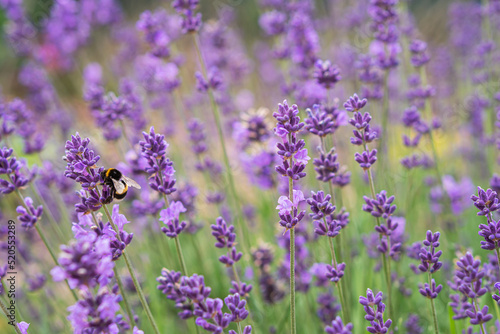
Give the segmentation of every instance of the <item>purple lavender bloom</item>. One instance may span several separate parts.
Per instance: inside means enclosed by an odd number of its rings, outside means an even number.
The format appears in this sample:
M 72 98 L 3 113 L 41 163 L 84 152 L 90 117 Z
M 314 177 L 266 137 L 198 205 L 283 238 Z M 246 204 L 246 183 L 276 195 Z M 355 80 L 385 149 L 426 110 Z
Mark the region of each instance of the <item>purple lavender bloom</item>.
M 435 299 L 441 291 L 442 287 L 441 283 L 440 285 L 436 287 L 436 283 L 434 279 L 431 280 L 431 284 L 430 286 L 427 282 L 423 285 L 424 286 L 420 285 L 419 290 L 420 294 L 425 297 L 431 299 Z
M 319 148 L 320 154 L 319 158 L 315 158 L 313 161 L 314 168 L 317 174 L 316 178 L 323 182 L 328 182 L 332 180 L 336 177 L 337 173 L 339 170 L 339 164 L 337 161 L 337 155 L 333 147 L 328 153 L 323 152 L 323 150 Z
M 221 216 L 216 219 L 216 224 L 211 225 L 212 231 L 212 235 L 215 237 L 217 241 L 215 245 L 218 248 L 232 248 L 235 243 L 236 235 L 234 232 L 234 225 L 228 225 Z
M 42 274 L 38 274 L 34 276 L 27 278 L 28 287 L 28 291 L 32 292 L 42 289 L 45 284 L 47 280 L 46 276 Z
M 341 318 L 338 316 L 331 322 L 331 326 L 329 326 L 325 327 L 325 332 L 328 334 L 352 334 L 353 327 L 352 323 L 347 323 L 349 324 L 344 325 Z
M 186 210 L 182 203 L 177 201 L 172 201 L 168 208 L 161 211 L 160 214 L 160 220 L 163 221 L 166 226 L 161 228 L 162 232 L 170 238 L 175 238 L 187 227 L 187 222 L 184 221 L 180 222 L 179 220 L 179 216 L 181 212 L 185 212 Z
M 202 93 L 206 93 L 210 89 L 216 91 L 222 89 L 223 85 L 223 80 L 219 71 L 217 67 L 211 67 L 207 73 L 207 78 L 205 78 L 201 72 L 195 72 L 196 82 L 196 89 Z
M 199 3 L 199 0 L 175 0 L 173 1 L 172 2 L 172 6 L 178 13 L 182 13 L 187 10 L 195 10 Z
M 476 207 L 480 210 L 476 215 L 484 216 L 488 216 L 488 220 L 491 218 L 491 213 L 499 209 L 500 207 L 498 196 L 496 192 L 488 188 L 486 191 L 480 187 L 478 187 L 478 196 L 472 194 L 471 199 Z
M 278 11 L 274 10 L 262 14 L 259 19 L 259 25 L 264 31 L 267 35 L 272 36 L 280 35 L 284 33 L 286 28 L 287 17 L 285 13 Z
M 500 220 L 496 221 L 488 219 L 488 224 L 479 224 L 480 231 L 477 233 L 486 240 L 481 241 L 481 248 L 488 250 L 495 250 L 500 248 Z
M 7 147 L 3 147 L 0 151 L 0 175 L 7 175 L 9 180 L 0 179 L 0 193 L 4 194 L 8 194 L 18 189 L 22 189 L 27 185 L 31 178 L 26 176 L 21 173 L 21 169 L 25 163 L 19 161 L 14 155 L 12 157 L 13 149 L 8 149 Z
M 225 298 L 224 301 L 229 310 L 230 310 L 232 317 L 231 321 L 234 322 L 240 322 L 244 320 L 248 317 L 249 313 L 245 308 L 246 304 L 246 300 L 242 299 L 239 294 L 233 294 L 235 295 L 230 295 Z
M 282 165 L 276 166 L 276 171 L 283 176 L 298 180 L 306 175 L 304 170 L 308 160 L 310 159 L 307 155 L 307 149 L 305 149 L 305 143 L 303 139 L 297 140 L 297 132 L 305 125 L 300 120 L 298 107 L 295 104 L 289 107 L 286 100 L 283 103 L 278 105 L 278 111 L 273 113 L 273 117 L 279 122 L 274 130 L 283 142 L 277 144 L 278 151 L 278 155 L 282 157 L 283 161 Z
M 140 141 L 139 143 L 141 147 L 142 155 L 147 161 L 149 166 L 145 168 L 146 172 L 151 175 L 149 184 L 152 189 L 166 195 L 168 195 L 176 191 L 175 185 L 176 181 L 174 177 L 175 171 L 173 167 L 173 163 L 166 156 L 166 152 L 168 145 L 163 136 L 155 133 L 152 126 L 149 133 L 143 132 L 144 141 Z
M 165 293 L 167 299 L 174 300 L 175 304 L 175 307 L 181 310 L 178 314 L 181 319 L 187 319 L 193 316 L 193 308 L 191 303 L 185 295 L 181 290 L 180 287 L 185 281 L 180 272 L 171 271 L 167 269 L 163 268 L 161 272 L 161 276 L 156 279 L 159 283 L 156 289 L 160 290 L 164 295 Z M 210 292 L 209 290 L 205 295 L 208 296 Z
M 334 123 L 330 115 L 326 112 L 318 105 L 314 105 L 312 109 L 307 109 L 306 112 L 308 113 L 309 117 L 305 119 L 306 128 L 309 132 L 314 134 L 320 137 L 324 137 L 328 134 L 333 133 L 335 129 L 334 127 Z
M 427 52 L 427 45 L 428 44 L 423 41 L 416 39 L 412 41 L 411 42 L 409 47 L 412 55 L 411 56 L 411 62 L 414 67 L 419 67 L 425 65 L 430 59 L 430 57 Z
M 252 332 L 252 328 L 249 324 L 248 326 L 245 326 L 244 330 L 243 328 L 243 333 L 241 334 L 251 334 Z M 237 334 L 237 332 L 233 330 L 231 330 L 230 329 L 229 334 Z
M 327 265 L 327 272 L 326 277 L 331 281 L 337 284 L 344 275 L 344 271 L 346 266 L 345 263 L 339 263 L 335 266 L 334 264 L 333 266 Z
M 383 316 L 385 309 L 385 305 L 382 301 L 382 292 L 377 293 L 375 296 L 372 291 L 372 290 L 368 288 L 366 297 L 362 296 L 359 297 L 359 303 L 363 306 L 366 313 L 365 319 L 370 322 L 370 326 L 367 327 L 367 331 L 374 334 L 381 333 L 387 333 L 392 323 L 391 319 L 384 321 Z
M 367 101 L 366 99 L 360 99 L 357 94 L 355 94 L 347 100 L 344 104 L 344 107 L 347 111 L 352 112 L 357 112 L 362 109 L 366 105 Z
M 473 282 L 477 285 L 476 283 L 479 283 L 479 289 L 475 292 L 467 290 L 470 287 L 464 287 L 461 290 L 465 291 L 470 298 L 474 298 L 479 297 L 485 294 L 487 290 L 485 288 L 481 288 L 481 279 L 485 276 L 485 272 L 480 268 L 481 262 L 480 260 L 474 258 L 470 252 L 467 252 L 465 256 L 461 257 L 456 264 L 458 268 L 455 273 L 456 277 L 462 281 L 458 283 L 469 284 Z
M 377 160 L 377 151 L 378 150 L 374 149 L 368 152 L 364 150 L 361 154 L 357 152 L 355 154 L 355 161 L 359 163 L 360 167 L 364 169 L 365 170 L 369 169 Z
M 381 217 L 387 219 L 395 212 L 396 206 L 392 204 L 395 198 L 394 196 L 387 197 L 387 192 L 384 190 L 377 194 L 376 193 L 376 198 L 372 199 L 366 196 L 362 196 L 366 203 L 362 206 L 363 211 L 369 212 L 373 216 L 378 218 Z
M 73 56 L 79 48 L 86 44 L 90 35 L 91 29 L 90 23 L 81 13 L 81 4 L 73 0 L 62 0 L 55 3 L 51 11 L 49 19 L 45 23 L 45 30 L 47 41 L 52 45 L 56 47 L 61 56 L 61 60 L 66 62 L 60 65 L 64 68 L 71 68 L 73 61 Z
M 106 285 L 114 274 L 113 271 L 114 264 L 112 258 L 109 240 L 104 238 L 98 238 L 96 234 L 91 233 L 85 235 L 73 242 L 69 246 L 63 245 L 61 248 L 62 253 L 59 259 L 59 266 L 52 268 L 51 273 L 55 281 L 60 281 L 67 279 L 69 284 L 72 289 L 86 286 L 92 288 L 98 285 L 102 287 Z
M 421 263 L 418 267 L 421 272 L 427 272 L 434 273 L 442 267 L 443 263 L 439 261 L 439 257 L 442 255 L 442 251 L 437 251 L 436 253 L 436 248 L 440 246 L 439 239 L 440 235 L 439 231 L 433 234 L 429 229 L 426 234 L 426 239 L 422 241 L 424 246 L 429 248 L 422 247 L 420 251 L 419 256 Z
M 500 305 L 500 296 L 496 294 L 493 294 L 492 297 L 495 302 L 499 305 Z M 496 288 L 499 293 L 500 291 L 500 282 L 497 282 L 494 284 L 495 290 Z
M 470 310 L 470 309 L 466 311 L 467 316 L 471 319 L 470 322 L 473 325 L 481 325 L 493 319 L 493 315 L 489 314 L 488 313 L 489 308 L 485 305 L 482 309 L 483 310 L 474 311 L 476 310 Z
M 414 314 L 410 314 L 407 319 L 404 325 L 405 328 L 408 334 L 422 334 L 424 330 L 420 327 L 419 323 L 419 319 L 418 315 Z
M 235 281 L 231 281 L 232 288 L 228 289 L 231 294 L 238 294 L 243 298 L 247 298 L 253 288 L 253 286 L 244 282 L 240 282 L 240 284 L 239 284 Z
M 323 61 L 318 59 L 315 64 L 315 70 L 313 76 L 317 81 L 321 85 L 328 89 L 333 87 L 337 82 L 341 80 L 340 69 L 336 66 L 331 64 L 330 60 Z
M 317 220 L 321 219 L 328 215 L 331 215 L 335 210 L 335 206 L 330 202 L 331 198 L 331 194 L 326 194 L 322 191 L 315 192 L 311 191 L 312 197 L 307 199 L 307 202 L 310 206 L 312 213 L 308 215 L 310 215 L 312 219 Z
M 40 220 L 43 213 L 43 206 L 41 205 L 35 208 L 33 204 L 33 200 L 29 197 L 26 197 L 24 201 L 26 205 L 26 209 L 24 206 L 19 206 L 15 209 L 20 216 L 16 217 L 22 222 L 21 226 L 27 229 L 31 228 Z
M 297 64 L 306 69 L 310 68 L 314 65 L 318 58 L 317 55 L 320 50 L 319 38 L 316 32 L 309 16 L 305 13 L 301 11 L 296 11 L 290 19 L 286 37 L 289 47 L 290 57 L 293 63 Z
M 68 310 L 70 314 L 67 319 L 71 322 L 73 328 L 76 333 L 83 333 L 88 331 L 95 332 L 115 334 L 119 333 L 119 329 L 117 323 L 117 318 L 116 314 L 120 309 L 121 296 L 115 294 L 109 291 L 105 288 L 100 289 L 95 296 L 88 287 L 84 287 L 81 292 L 82 298 L 75 304 L 69 307 Z
M 197 119 L 191 119 L 188 124 L 187 128 L 189 132 L 189 137 L 192 144 L 192 148 L 193 152 L 197 155 L 201 155 L 207 151 L 206 136 L 203 124 Z
M 286 228 L 287 230 L 293 228 L 302 220 L 305 215 L 306 211 L 304 210 L 299 212 L 298 209 L 300 203 L 305 200 L 303 193 L 299 190 L 293 190 L 293 202 L 286 196 L 281 196 L 278 200 L 278 206 L 275 208 L 279 210 L 280 223 L 281 226 Z

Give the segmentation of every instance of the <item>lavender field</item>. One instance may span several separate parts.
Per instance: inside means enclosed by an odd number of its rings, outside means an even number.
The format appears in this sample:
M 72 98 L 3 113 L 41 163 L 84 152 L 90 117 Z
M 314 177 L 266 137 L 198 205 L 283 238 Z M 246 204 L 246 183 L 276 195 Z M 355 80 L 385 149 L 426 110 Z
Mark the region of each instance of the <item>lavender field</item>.
M 384 333 L 500 333 L 500 1 L 396 0 L 175 0 L 171 1 L 89 0 L 0 0 L 0 326 L 0 333 L 154 334 L 181 333 L 249 334 L 254 333 L 325 333 L 329 334 Z

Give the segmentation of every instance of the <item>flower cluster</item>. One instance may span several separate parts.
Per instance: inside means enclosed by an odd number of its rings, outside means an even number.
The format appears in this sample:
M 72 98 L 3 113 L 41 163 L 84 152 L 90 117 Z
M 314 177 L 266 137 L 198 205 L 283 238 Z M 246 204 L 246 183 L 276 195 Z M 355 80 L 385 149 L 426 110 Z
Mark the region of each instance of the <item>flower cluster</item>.
M 176 181 L 174 177 L 175 171 L 173 167 L 173 163 L 166 156 L 166 152 L 168 145 L 163 136 L 164 135 L 156 134 L 152 126 L 149 133 L 143 132 L 144 140 L 139 142 L 141 149 L 142 155 L 146 160 L 148 165 L 144 169 L 150 176 L 150 180 L 149 184 L 152 189 L 164 195 L 168 195 L 176 191 L 175 185 Z
M 282 143 L 277 143 L 278 154 L 282 159 L 282 164 L 276 167 L 276 171 L 284 177 L 288 177 L 294 180 L 298 180 L 306 175 L 304 170 L 308 160 L 310 159 L 307 154 L 307 151 L 304 140 L 297 138 L 297 133 L 304 127 L 304 123 L 300 122 L 299 111 L 296 105 L 289 106 L 286 100 L 283 103 L 278 105 L 278 111 L 273 113 L 273 117 L 278 121 L 277 125 L 274 130 L 276 134 L 282 139 Z
M 181 319 L 187 319 L 196 316 L 196 324 L 209 332 L 216 333 L 220 333 L 233 322 L 237 323 L 246 319 L 249 314 L 245 308 L 246 304 L 245 300 L 240 298 L 239 294 L 235 294 L 227 296 L 224 301 L 231 313 L 225 313 L 221 310 L 224 304 L 222 300 L 218 298 L 210 298 L 211 288 L 205 285 L 204 277 L 196 274 L 190 276 L 183 276 L 179 273 L 165 269 L 163 269 L 160 277 L 156 278 L 159 283 L 158 288 L 169 299 L 174 301 L 176 308 L 181 310 L 178 314 Z M 244 333 L 251 333 L 251 327 L 247 326 Z
M 396 232 L 400 224 L 398 220 L 392 216 L 396 209 L 396 206 L 392 204 L 395 198 L 394 196 L 387 197 L 387 192 L 384 190 L 377 194 L 376 194 L 374 199 L 364 196 L 365 203 L 362 207 L 363 211 L 367 212 L 379 220 L 379 224 L 375 227 L 375 231 L 381 235 L 380 243 L 377 247 L 378 251 L 384 254 L 388 253 L 392 257 L 396 259 L 401 250 L 401 241 Z
M 89 146 L 90 142 L 88 138 L 82 139 L 77 132 L 71 139 L 66 142 L 65 149 L 66 155 L 62 158 L 67 163 L 64 175 L 68 178 L 76 181 L 83 187 L 79 194 L 82 202 L 75 205 L 77 212 L 86 213 L 99 210 L 103 203 L 109 203 L 111 196 L 110 189 L 104 184 L 101 192 L 97 189 L 97 185 L 103 182 L 100 174 L 103 170 L 102 166 L 99 169 L 96 165 L 100 158 Z
M 280 225 L 288 230 L 293 228 L 304 218 L 305 214 L 305 210 L 299 212 L 299 204 L 306 199 L 305 198 L 301 190 L 293 190 L 293 202 L 286 196 L 281 196 L 278 200 L 278 205 L 276 208 L 279 212 L 280 221 Z
M 367 112 L 362 114 L 360 110 L 365 107 L 367 100 L 365 99 L 361 99 L 355 94 L 344 103 L 344 108 L 348 111 L 353 113 L 353 117 L 349 121 L 350 124 L 356 128 L 353 131 L 354 137 L 351 137 L 351 143 L 358 146 L 362 146 L 364 149 L 361 154 L 357 152 L 355 154 L 355 159 L 364 170 L 368 169 L 377 161 L 377 150 L 375 149 L 370 151 L 366 145 L 377 139 L 377 133 L 370 128 L 371 115 Z
M 183 34 L 196 32 L 201 28 L 202 20 L 201 13 L 194 14 L 194 11 L 199 4 L 199 0 L 174 0 L 172 3 L 172 7 L 180 14 L 182 14 L 182 30 Z
M 324 331 L 328 334 L 352 334 L 353 326 L 351 323 L 344 325 L 341 318 L 337 316 L 331 323 L 331 326 L 327 326 Z
M 315 64 L 315 70 L 313 74 L 314 78 L 316 79 L 318 83 L 327 89 L 334 87 L 337 82 L 341 80 L 340 69 L 336 66 L 332 64 L 329 60 L 323 61 L 318 59 Z
M 370 2 L 370 7 L 368 11 L 372 19 L 371 30 L 373 31 L 375 39 L 371 46 L 372 51 L 376 59 L 378 66 L 383 69 L 389 69 L 397 66 L 399 63 L 397 56 L 401 48 L 398 42 L 399 36 L 398 26 L 399 18 L 396 7 L 398 1 L 390 0 L 374 0 Z
M 13 150 L 6 147 L 3 147 L 0 151 L 0 175 L 6 175 L 8 180 L 0 179 L 0 194 L 8 194 L 15 191 L 17 189 L 21 189 L 25 187 L 31 180 L 33 176 L 31 175 L 25 175 L 22 170 L 25 165 L 24 161 L 20 161 L 13 155 Z
M 359 297 L 359 303 L 363 306 L 366 313 L 365 318 L 371 324 L 366 328 L 368 332 L 376 334 L 377 333 L 387 333 L 392 324 L 392 320 L 388 318 L 385 322 L 383 318 L 386 305 L 382 301 L 382 292 L 378 292 L 375 296 L 372 291 L 372 290 L 368 288 L 366 297 L 362 296 Z
M 454 302 L 452 306 L 456 315 L 454 318 L 460 318 L 469 317 L 471 325 L 482 325 L 493 318 L 492 314 L 488 314 L 488 306 L 485 305 L 482 310 L 478 304 L 478 298 L 482 296 L 488 292 L 487 288 L 483 286 L 483 281 L 486 273 L 481 266 L 481 261 L 474 258 L 469 251 L 456 262 L 457 268 L 453 278 L 453 282 L 447 282 L 452 289 L 461 293 L 462 297 L 455 295 L 450 296 Z M 471 303 L 468 302 L 470 299 Z
M 163 209 L 160 213 L 160 219 L 166 226 L 161 228 L 162 232 L 169 238 L 175 238 L 187 227 L 187 222 L 184 221 L 180 222 L 179 219 L 180 213 L 187 211 L 182 203 L 177 201 L 172 201 L 167 209 Z
M 229 267 L 233 266 L 237 262 L 240 260 L 243 254 L 241 252 L 237 252 L 235 245 L 235 241 L 236 235 L 234 232 L 234 226 L 229 224 L 229 227 L 222 217 L 218 217 L 216 220 L 216 224 L 211 224 L 212 234 L 215 237 L 217 241 L 215 245 L 218 248 L 226 248 L 229 250 L 227 254 L 220 257 L 219 261 Z

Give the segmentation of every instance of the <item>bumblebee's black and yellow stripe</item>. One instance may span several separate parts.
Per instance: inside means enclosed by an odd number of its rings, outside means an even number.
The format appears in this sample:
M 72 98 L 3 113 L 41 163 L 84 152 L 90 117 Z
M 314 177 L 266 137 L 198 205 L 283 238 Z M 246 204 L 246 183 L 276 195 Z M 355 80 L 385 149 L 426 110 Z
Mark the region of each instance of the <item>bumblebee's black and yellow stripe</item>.
M 101 176 L 104 181 L 103 183 L 108 186 L 111 190 L 111 194 L 107 201 L 109 204 L 113 199 L 121 200 L 125 197 L 129 189 L 129 186 L 139 189 L 142 188 L 135 181 L 125 176 L 118 170 L 114 168 L 109 168 L 101 172 Z

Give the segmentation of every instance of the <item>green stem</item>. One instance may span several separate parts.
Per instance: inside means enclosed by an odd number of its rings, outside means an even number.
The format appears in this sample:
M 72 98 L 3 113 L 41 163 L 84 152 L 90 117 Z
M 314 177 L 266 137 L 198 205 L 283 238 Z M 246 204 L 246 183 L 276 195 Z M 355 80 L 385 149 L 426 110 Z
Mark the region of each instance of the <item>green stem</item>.
M 290 310 L 291 334 L 296 334 L 295 306 L 295 230 L 293 227 L 290 231 Z
M 239 286 L 241 282 L 240 280 L 237 270 L 233 264 L 232 267 L 231 265 L 232 271 L 236 281 L 237 281 L 237 282 Z
M 224 137 L 219 109 L 214 97 L 213 92 L 210 88 L 208 91 L 211 103 L 213 116 L 216 124 L 219 139 L 222 150 L 230 190 L 234 206 L 237 212 L 235 220 L 239 226 L 244 242 L 244 247 L 247 254 L 248 252 L 250 243 L 248 239 L 249 235 L 242 220 L 243 216 L 239 199 L 236 190 L 233 176 L 227 151 Z M 202 54 L 198 35 L 193 33 L 194 42 L 197 53 L 204 77 L 207 76 L 206 64 Z
M 160 334 L 160 332 L 151 312 L 151 311 L 145 297 L 134 270 L 132 265 L 128 257 L 128 254 L 125 249 L 122 254 L 129 272 L 131 276 L 133 283 L 139 296 L 139 298 L 148 318 L 149 321 L 152 326 L 155 333 Z M 105 203 L 103 207 L 107 217 L 111 225 L 117 234 L 117 238 L 121 243 L 121 239 L 119 235 L 119 231 L 113 220 L 109 211 Z M 99 190 L 96 191 L 100 197 Z
M 386 255 L 382 253 L 382 260 L 385 274 L 386 278 L 386 282 L 388 291 L 388 302 L 389 314 L 389 318 L 393 317 L 392 301 L 391 280 L 390 273 L 387 261 Z M 372 198 L 375 199 L 376 197 L 373 176 L 370 168 L 367 170 Z M 376 216 L 376 221 L 378 226 L 380 226 L 380 219 Z M 382 235 L 379 235 L 379 239 L 382 240 Z M 365 144 L 365 150 L 367 150 L 366 143 Z
M 50 246 L 47 239 L 37 223 L 35 223 L 34 226 L 40 238 L 49 252 L 50 255 L 57 267 L 58 266 L 59 266 L 58 260 Z M 18 189 L 16 189 L 16 193 L 25 209 L 29 212 L 29 210 L 24 199 L 24 198 Z M 78 298 L 74 290 L 71 289 L 67 280 L 65 279 L 66 284 L 71 292 L 76 302 L 77 300 L 78 302 Z
M 430 298 L 431 305 L 431 309 L 434 326 L 435 332 L 437 334 L 439 334 L 438 324 L 437 320 L 437 316 L 435 308 L 434 299 L 432 298 Z M 432 286 L 432 281 L 431 274 L 432 273 L 428 272 L 428 276 L 429 286 Z
M 336 286 L 338 291 L 339 297 L 341 303 L 341 307 L 342 317 L 346 323 L 350 321 L 349 320 L 347 314 L 346 301 L 343 292 L 342 284 L 342 280 L 338 280 L 340 281 L 335 284 Z M 337 263 L 335 251 L 333 242 L 333 238 L 328 237 L 333 263 L 336 269 L 337 269 Z M 326 225 L 326 221 L 324 216 L 323 218 Z
M 7 308 L 3 301 L 0 298 L 0 307 L 4 313 L 8 320 L 9 313 Z M 22 334 L 19 328 L 17 322 L 14 327 L 17 334 Z
M 242 334 L 242 332 L 241 323 L 239 322 L 237 322 L 238 333 L 241 334 Z
M 182 270 L 183 275 L 187 276 L 188 274 L 188 273 L 185 262 L 181 247 L 178 237 L 178 236 L 174 238 L 176 248 Z
M 120 293 L 123 299 L 123 304 L 124 302 L 125 309 L 129 318 L 130 323 L 131 327 L 132 327 L 136 326 L 135 320 L 126 296 L 126 293 L 121 280 L 118 273 L 116 266 L 113 269 L 116 281 L 119 288 Z
M 38 202 L 40 202 L 44 208 L 44 210 L 43 211 L 48 218 L 51 224 L 53 225 L 56 232 L 60 240 L 60 242 L 64 242 L 66 239 L 60 227 L 58 222 L 56 220 L 52 211 L 45 200 L 43 198 L 37 188 L 32 184 L 34 183 L 30 183 L 30 187 L 36 198 Z

